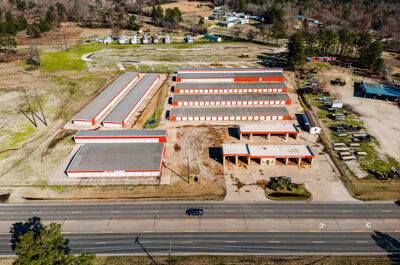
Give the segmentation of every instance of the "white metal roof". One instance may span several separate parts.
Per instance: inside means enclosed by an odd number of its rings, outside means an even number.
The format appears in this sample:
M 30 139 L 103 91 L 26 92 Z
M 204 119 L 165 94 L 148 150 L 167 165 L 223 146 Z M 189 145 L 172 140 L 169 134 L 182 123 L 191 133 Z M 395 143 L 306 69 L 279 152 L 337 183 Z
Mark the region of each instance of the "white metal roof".
M 289 158 L 302 157 L 314 157 L 314 155 L 310 149 L 307 145 L 248 145 L 251 157 L 263 157 L 284 158 L 291 157 Z
M 74 137 L 128 137 L 140 137 L 159 136 L 166 136 L 167 134 L 167 130 L 81 130 L 76 133 Z
M 135 171 L 160 170 L 163 156 L 163 152 L 165 145 L 164 143 L 90 143 L 82 146 L 75 155 L 66 172 L 85 172 L 108 171 Z
M 247 145 L 248 144 L 240 144 L 235 143 L 231 144 L 223 144 L 222 147 L 224 156 L 225 155 L 236 155 L 247 156 L 249 155 L 249 151 Z
M 306 158 L 314 157 L 314 155 L 310 148 L 306 145 L 251 145 L 235 143 L 229 144 L 223 144 L 222 147 L 223 151 L 223 155 L 228 156 L 249 156 L 257 158 L 265 157 L 278 158 Z
M 290 132 L 295 133 L 299 132 L 298 128 L 294 124 L 290 123 L 258 123 L 254 124 L 252 123 L 249 123 L 245 124 L 240 124 L 239 127 L 241 133 L 266 133 L 271 132 L 280 133 L 278 132 L 285 133 Z

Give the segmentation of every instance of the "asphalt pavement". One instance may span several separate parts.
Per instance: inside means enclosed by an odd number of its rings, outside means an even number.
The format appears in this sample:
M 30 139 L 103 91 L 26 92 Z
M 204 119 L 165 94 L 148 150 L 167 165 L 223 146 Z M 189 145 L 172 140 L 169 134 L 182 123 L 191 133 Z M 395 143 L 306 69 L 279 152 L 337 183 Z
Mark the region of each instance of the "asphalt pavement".
M 233 219 L 245 217 L 247 219 L 325 219 L 400 219 L 400 206 L 393 202 L 360 202 L 352 203 L 348 202 L 338 203 L 296 202 L 284 203 L 276 202 L 254 203 L 197 202 L 150 202 L 146 203 L 121 203 L 99 204 L 80 204 L 76 203 L 68 204 L 4 204 L 0 205 L 0 221 L 23 221 L 31 217 L 36 216 L 48 221 L 65 220 L 127 220 L 150 219 L 154 218 L 161 219 L 187 219 L 185 212 L 187 208 L 202 208 L 204 211 L 203 219 Z
M 171 248 L 171 255 L 197 255 L 204 254 L 239 255 L 331 255 L 374 255 L 399 254 L 400 246 L 400 206 L 394 202 L 345 202 L 339 203 L 299 202 L 234 203 L 216 202 L 148 202 L 144 203 L 80 204 L 0 204 L 0 255 L 12 255 L 10 228 L 17 222 L 21 222 L 33 217 L 40 217 L 44 223 L 55 222 L 61 223 L 63 231 L 70 242 L 70 247 L 77 252 L 84 250 L 96 252 L 101 255 L 144 255 L 143 250 L 133 240 L 138 236 L 144 247 L 155 255 L 166 255 Z M 204 216 L 187 216 L 185 212 L 189 208 L 203 208 Z
M 343 255 L 400 255 L 399 244 L 400 233 L 381 233 L 377 232 L 365 233 L 235 233 L 230 232 L 226 233 L 127 233 L 117 234 L 113 233 L 79 234 L 67 234 L 66 236 L 70 241 L 69 245 L 76 254 L 83 250 L 97 253 L 97 255 L 145 255 L 144 250 L 134 241 L 139 235 L 139 241 L 145 249 L 153 255 L 168 255 L 169 250 L 172 255 L 199 255 L 203 254 L 220 255 Z M 13 255 L 9 236 L 0 235 L 0 256 Z

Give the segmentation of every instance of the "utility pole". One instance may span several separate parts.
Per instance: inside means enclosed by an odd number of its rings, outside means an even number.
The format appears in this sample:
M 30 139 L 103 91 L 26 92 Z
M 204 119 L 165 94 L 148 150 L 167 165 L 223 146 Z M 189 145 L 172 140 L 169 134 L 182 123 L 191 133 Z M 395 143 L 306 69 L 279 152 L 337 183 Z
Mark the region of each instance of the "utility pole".
M 168 254 L 168 259 L 169 263 L 168 261 L 169 265 L 171 265 L 171 258 L 170 260 L 171 256 L 171 251 L 172 243 L 170 243 Z
M 158 265 L 157 263 L 150 254 L 142 245 L 139 241 L 139 236 L 137 236 L 135 240 L 135 244 L 136 242 L 143 250 L 151 260 L 154 264 L 154 265 Z
M 189 159 L 189 155 L 187 158 L 188 165 L 187 166 L 188 173 L 187 171 L 188 179 L 188 184 L 190 184 L 190 168 Z
M 29 100 L 26 93 L 25 89 L 23 89 L 23 90 L 26 100 L 28 104 L 29 109 L 31 113 L 33 121 L 34 121 L 34 126 L 37 127 L 37 125 L 34 115 L 34 113 L 29 102 Z
M 65 47 L 66 51 L 68 51 L 68 48 L 65 35 L 65 33 L 63 30 L 63 35 Z
M 39 99 L 36 89 L 33 90 L 35 90 L 36 98 L 40 108 L 43 119 L 44 124 L 47 126 L 47 122 L 45 116 L 40 102 Z

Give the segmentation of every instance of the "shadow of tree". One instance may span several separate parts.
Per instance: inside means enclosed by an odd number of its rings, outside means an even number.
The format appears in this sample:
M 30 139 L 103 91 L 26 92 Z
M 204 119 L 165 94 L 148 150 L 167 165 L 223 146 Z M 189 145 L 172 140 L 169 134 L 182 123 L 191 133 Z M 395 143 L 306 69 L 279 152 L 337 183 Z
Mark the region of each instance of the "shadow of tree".
M 383 232 L 374 231 L 375 234 L 374 234 L 370 237 L 375 241 L 377 245 L 383 249 L 388 253 L 388 257 L 395 263 L 392 264 L 400 264 L 400 241 L 394 238 L 388 234 L 382 233 Z
M 33 231 L 36 233 L 42 228 L 43 228 L 40 217 L 33 217 L 28 219 L 28 221 L 24 222 L 18 222 L 12 225 L 10 229 L 11 237 L 11 244 L 12 250 L 15 250 L 16 244 L 20 241 L 20 237 L 29 231 Z

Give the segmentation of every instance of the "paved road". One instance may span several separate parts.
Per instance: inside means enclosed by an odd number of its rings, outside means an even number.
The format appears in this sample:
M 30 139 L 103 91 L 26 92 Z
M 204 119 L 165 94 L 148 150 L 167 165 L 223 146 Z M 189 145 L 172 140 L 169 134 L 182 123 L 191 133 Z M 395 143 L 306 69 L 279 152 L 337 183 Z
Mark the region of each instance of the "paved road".
M 102 254 L 122 255 L 126 254 L 143 255 L 143 251 L 134 245 L 133 239 L 139 234 L 143 244 L 156 254 L 165 256 L 171 243 L 173 255 L 184 254 L 354 254 L 382 255 L 400 249 L 400 206 L 393 202 L 381 203 L 299 203 L 281 203 L 277 202 L 255 203 L 193 202 L 162 202 L 156 203 L 76 204 L 38 204 L 22 205 L 0 204 L 0 255 L 12 255 L 9 230 L 15 222 L 24 221 L 33 216 L 41 217 L 44 222 L 56 222 L 61 223 L 72 248 L 77 251 L 86 250 Z M 203 207 L 204 217 L 187 217 L 185 210 L 192 207 Z
M 160 202 L 158 203 L 132 203 L 98 204 L 4 204 L 0 205 L 0 221 L 22 221 L 34 216 L 38 216 L 47 221 L 66 220 L 117 220 L 160 219 L 187 219 L 185 212 L 186 208 L 196 207 L 200 207 L 204 209 L 204 215 L 201 219 L 234 219 L 238 218 L 255 219 L 370 219 L 400 219 L 400 206 L 393 202 L 379 203 L 352 203 L 348 202 L 342 203 L 306 203 L 302 202 L 296 203 L 282 203 L 276 202 L 254 203 L 197 202 Z
M 114 234 L 106 233 L 84 234 L 67 234 L 72 249 L 77 252 L 84 250 L 94 252 L 101 255 L 146 255 L 143 251 L 134 241 L 137 235 L 142 245 L 153 255 L 167 255 L 170 247 L 172 255 L 209 254 L 234 254 L 253 255 L 257 254 L 274 255 L 350 255 L 382 255 L 400 253 L 399 246 L 400 233 L 375 233 L 370 233 L 157 233 L 145 234 L 128 233 Z M 8 235 L 0 235 L 0 255 L 12 255 L 10 240 Z

